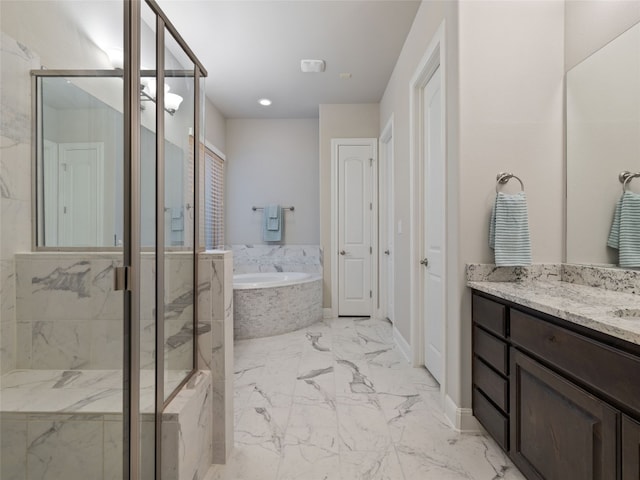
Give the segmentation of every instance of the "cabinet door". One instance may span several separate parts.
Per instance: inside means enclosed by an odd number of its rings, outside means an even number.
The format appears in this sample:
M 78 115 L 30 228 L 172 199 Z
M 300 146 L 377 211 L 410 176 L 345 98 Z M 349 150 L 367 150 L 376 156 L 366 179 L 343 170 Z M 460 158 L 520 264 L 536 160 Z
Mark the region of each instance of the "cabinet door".
M 511 426 L 511 453 L 514 463 L 531 479 L 558 480 L 610 480 L 618 478 L 616 457 L 618 416 L 620 412 L 549 370 L 522 353 L 512 348 L 511 355 L 511 403 L 512 407 Z
M 640 424 L 627 416 L 623 416 L 622 421 L 622 480 L 640 480 Z

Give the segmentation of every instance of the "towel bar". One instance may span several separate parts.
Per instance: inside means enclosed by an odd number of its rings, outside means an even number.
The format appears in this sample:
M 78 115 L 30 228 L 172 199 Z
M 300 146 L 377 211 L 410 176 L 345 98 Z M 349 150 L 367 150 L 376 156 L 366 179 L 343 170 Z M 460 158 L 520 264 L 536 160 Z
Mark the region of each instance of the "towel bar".
M 502 185 L 507 183 L 511 178 L 515 178 L 519 182 L 521 186 L 521 190 L 524 191 L 524 185 L 521 179 L 512 173 L 502 172 L 501 172 L 497 174 L 496 179 L 496 193 L 498 193 L 498 189 L 499 185 Z
M 629 171 L 624 171 L 619 174 L 619 181 L 622 183 L 623 193 L 626 192 L 626 187 L 627 185 L 632 179 L 640 177 L 640 172 L 633 173 Z
M 289 207 L 280 207 L 284 210 L 294 211 L 295 209 L 294 205 Z M 265 208 L 263 207 L 252 206 L 252 209 L 253 211 L 262 210 Z

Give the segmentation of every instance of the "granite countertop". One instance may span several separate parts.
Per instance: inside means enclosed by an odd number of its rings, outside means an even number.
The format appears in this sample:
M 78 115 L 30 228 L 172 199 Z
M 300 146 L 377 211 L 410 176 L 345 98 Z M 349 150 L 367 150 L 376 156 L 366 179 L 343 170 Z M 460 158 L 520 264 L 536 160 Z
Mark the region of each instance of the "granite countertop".
M 624 340 L 640 345 L 640 295 L 558 280 L 539 280 L 508 281 L 468 281 L 466 285 L 471 288 L 515 303 Z

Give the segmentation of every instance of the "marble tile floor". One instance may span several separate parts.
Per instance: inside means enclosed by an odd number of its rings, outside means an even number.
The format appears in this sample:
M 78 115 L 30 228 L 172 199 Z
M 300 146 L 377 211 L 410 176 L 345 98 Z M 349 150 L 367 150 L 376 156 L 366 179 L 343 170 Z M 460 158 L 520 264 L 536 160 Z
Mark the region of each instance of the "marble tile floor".
M 391 326 L 388 322 L 361 318 L 339 318 L 320 322 L 303 330 L 267 338 L 238 341 L 235 345 L 235 448 L 226 465 L 213 467 L 205 480 L 430 480 L 469 479 L 474 480 L 525 479 L 487 434 L 460 434 L 451 428 L 440 410 L 438 385 L 425 369 L 411 368 L 394 345 Z

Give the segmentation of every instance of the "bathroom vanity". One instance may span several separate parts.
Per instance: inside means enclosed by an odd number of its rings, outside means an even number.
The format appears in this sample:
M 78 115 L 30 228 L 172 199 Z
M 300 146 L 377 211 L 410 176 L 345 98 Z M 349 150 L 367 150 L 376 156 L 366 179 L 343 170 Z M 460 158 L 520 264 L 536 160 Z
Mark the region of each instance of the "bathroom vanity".
M 468 282 L 472 289 L 473 349 L 473 410 L 476 417 L 528 479 L 627 480 L 640 478 L 640 308 L 640 297 L 636 293 L 620 292 L 555 279 L 513 282 Z

